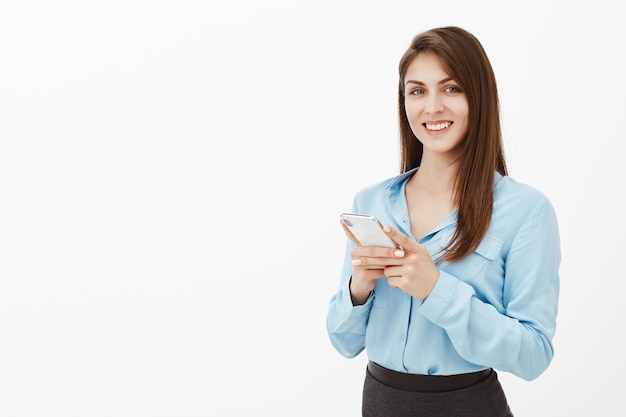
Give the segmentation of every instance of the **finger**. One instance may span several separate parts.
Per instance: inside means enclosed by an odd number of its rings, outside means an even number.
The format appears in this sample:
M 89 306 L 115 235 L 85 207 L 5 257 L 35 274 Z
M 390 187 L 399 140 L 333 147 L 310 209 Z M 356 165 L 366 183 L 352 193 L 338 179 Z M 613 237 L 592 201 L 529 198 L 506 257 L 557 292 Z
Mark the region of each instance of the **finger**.
M 405 254 L 402 250 L 391 248 L 379 246 L 360 246 L 353 249 L 353 253 L 355 257 L 382 258 L 394 258 L 401 257 Z
M 390 226 L 386 225 L 383 227 L 383 231 L 393 240 L 401 246 L 405 250 L 409 247 L 416 244 L 416 242 L 403 233 L 396 229 Z
M 359 248 L 358 248 L 353 251 L 352 256 L 352 262 L 353 266 L 358 266 L 369 269 L 374 268 L 379 269 L 386 268 L 392 266 L 399 266 L 403 264 L 403 260 L 402 257 L 392 255 L 390 256 L 382 256 L 378 257 L 370 256 L 360 256 L 356 253 Z
M 390 278 L 395 279 L 401 278 L 404 274 L 404 270 L 402 266 L 403 265 L 389 265 L 391 266 L 386 266 L 384 269 L 384 273 L 386 277 Z

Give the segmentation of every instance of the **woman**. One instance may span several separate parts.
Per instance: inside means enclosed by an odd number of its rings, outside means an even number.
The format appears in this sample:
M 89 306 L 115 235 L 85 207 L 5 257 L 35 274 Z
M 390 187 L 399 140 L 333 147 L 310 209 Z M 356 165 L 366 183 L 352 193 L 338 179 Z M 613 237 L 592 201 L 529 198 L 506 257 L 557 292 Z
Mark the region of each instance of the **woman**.
M 530 381 L 544 372 L 552 360 L 559 290 L 560 243 L 556 217 L 551 203 L 541 192 L 508 176 L 503 150 L 497 89 L 493 70 L 480 42 L 471 34 L 457 26 L 432 29 L 416 36 L 399 63 L 399 115 L 401 150 L 401 175 L 367 187 L 355 195 L 352 212 L 377 216 L 384 225 L 384 232 L 401 246 L 401 250 L 361 246 L 345 227 L 349 240 L 339 290 L 330 300 L 326 326 L 333 346 L 345 357 L 355 357 L 366 349 L 368 360 L 363 390 L 362 416 L 513 416 L 495 371 L 509 372 Z

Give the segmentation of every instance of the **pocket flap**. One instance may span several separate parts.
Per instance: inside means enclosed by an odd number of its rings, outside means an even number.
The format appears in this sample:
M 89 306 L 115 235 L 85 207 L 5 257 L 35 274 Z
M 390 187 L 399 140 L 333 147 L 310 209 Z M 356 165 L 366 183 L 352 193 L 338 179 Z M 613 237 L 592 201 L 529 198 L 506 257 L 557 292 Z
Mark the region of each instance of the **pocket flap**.
M 487 259 L 492 260 L 496 259 L 501 250 L 504 241 L 490 234 L 486 234 L 482 241 L 476 249 L 475 252 Z
M 501 249 L 504 242 L 503 240 L 497 237 L 487 233 L 474 252 L 487 259 L 492 260 L 496 259 Z M 443 249 L 447 244 L 448 244 L 452 237 L 454 231 L 452 229 L 440 231 L 440 244 Z

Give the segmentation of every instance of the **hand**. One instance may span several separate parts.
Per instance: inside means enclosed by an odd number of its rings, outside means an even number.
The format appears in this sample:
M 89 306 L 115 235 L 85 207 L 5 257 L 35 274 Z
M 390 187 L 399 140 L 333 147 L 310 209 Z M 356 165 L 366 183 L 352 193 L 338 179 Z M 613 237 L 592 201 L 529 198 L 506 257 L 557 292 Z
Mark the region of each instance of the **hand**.
M 384 226 L 383 231 L 403 248 L 402 250 L 379 247 L 362 247 L 357 244 L 351 253 L 353 264 L 353 274 L 351 286 L 351 291 L 354 300 L 356 295 L 366 298 L 375 285 L 375 279 L 385 276 L 391 286 L 398 288 L 419 299 L 425 300 L 438 280 L 440 273 L 437 267 L 432 260 L 425 246 L 421 245 L 412 239 L 390 226 Z
M 353 265 L 352 276 L 350 283 L 350 292 L 353 305 L 361 305 L 365 303 L 375 286 L 376 279 L 383 278 L 385 265 L 378 265 L 371 263 L 367 265 L 361 266 L 360 262 L 361 257 L 389 256 L 393 256 L 394 249 L 379 247 L 363 247 L 350 230 L 343 222 L 340 222 L 347 237 L 354 242 L 356 246 L 351 252 L 351 256 Z
M 440 275 L 440 271 L 432 260 L 427 248 L 395 229 L 389 226 L 385 226 L 383 230 L 404 249 L 405 254 L 401 261 L 387 266 L 384 270 L 385 276 L 387 276 L 389 284 L 394 287 L 399 288 L 411 295 L 421 300 L 425 300 L 431 292 L 438 280 Z

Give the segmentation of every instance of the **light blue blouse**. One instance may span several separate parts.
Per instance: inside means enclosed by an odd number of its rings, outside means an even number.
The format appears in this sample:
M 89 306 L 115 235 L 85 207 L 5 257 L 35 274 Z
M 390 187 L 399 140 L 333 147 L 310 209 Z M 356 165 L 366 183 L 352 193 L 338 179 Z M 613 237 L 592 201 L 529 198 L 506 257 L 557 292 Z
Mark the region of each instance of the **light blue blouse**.
M 556 216 L 550 201 L 538 190 L 496 173 L 492 219 L 487 234 L 474 252 L 460 262 L 439 264 L 440 278 L 431 293 L 424 302 L 388 285 L 387 278 L 378 279 L 373 293 L 364 305 L 352 306 L 349 290 L 352 267 L 349 253 L 354 244 L 348 240 L 342 274 L 338 291 L 330 300 L 326 323 L 331 343 L 343 355 L 350 358 L 358 355 L 365 349 L 369 359 L 389 369 L 408 373 L 446 375 L 472 372 L 491 367 L 498 370 L 512 373 L 526 380 L 535 379 L 546 370 L 553 357 L 552 340 L 555 332 L 559 292 L 560 241 Z M 354 213 L 371 214 L 412 237 L 405 194 L 405 183 L 416 170 L 368 187 L 355 195 L 353 206 Z M 434 259 L 449 241 L 456 227 L 456 212 L 452 212 L 444 221 L 428 234 L 419 239 L 419 243 L 425 245 Z

